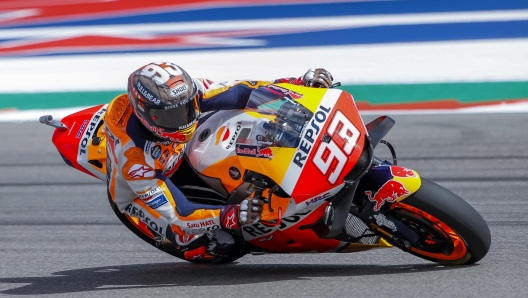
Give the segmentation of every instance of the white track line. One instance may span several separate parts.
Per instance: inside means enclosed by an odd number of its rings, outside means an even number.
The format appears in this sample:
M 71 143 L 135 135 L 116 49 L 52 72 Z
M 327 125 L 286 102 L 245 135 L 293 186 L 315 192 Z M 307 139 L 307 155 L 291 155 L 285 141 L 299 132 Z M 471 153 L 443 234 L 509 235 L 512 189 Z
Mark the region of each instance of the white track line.
M 506 103 L 498 105 L 476 107 L 464 108 L 450 110 L 446 109 L 430 110 L 388 110 L 384 111 L 380 110 L 366 111 L 361 111 L 361 115 L 412 115 L 435 114 L 474 114 L 497 113 L 528 113 L 528 102 L 521 102 L 517 103 Z M 59 120 L 68 115 L 89 107 L 78 107 L 76 108 L 31 110 L 19 111 L 0 111 L 0 122 L 38 122 L 39 117 L 45 115 L 52 115 L 54 119 Z
M 76 56 L 44 57 L 0 59 L 0 93 L 84 91 L 125 90 L 128 75 L 141 66 L 153 61 L 169 61 L 178 64 L 195 77 L 203 77 L 218 81 L 241 79 L 260 79 L 271 80 L 278 77 L 302 75 L 309 67 L 323 67 L 331 71 L 336 81 L 355 84 L 397 83 L 464 82 L 509 81 L 528 81 L 528 38 L 516 39 L 380 44 L 370 45 L 259 49 L 251 50 L 228 50 L 172 52 Z

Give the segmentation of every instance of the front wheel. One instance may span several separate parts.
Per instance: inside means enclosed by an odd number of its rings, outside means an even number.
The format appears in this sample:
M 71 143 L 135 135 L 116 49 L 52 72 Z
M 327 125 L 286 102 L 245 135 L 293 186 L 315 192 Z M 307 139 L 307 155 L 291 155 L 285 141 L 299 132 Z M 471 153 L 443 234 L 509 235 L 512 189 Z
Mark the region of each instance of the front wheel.
M 416 193 L 403 200 L 392 205 L 390 213 L 394 219 L 410 228 L 421 237 L 408 251 L 412 254 L 427 260 L 450 265 L 471 264 L 481 260 L 488 252 L 491 242 L 491 235 L 488 226 L 480 214 L 462 199 L 450 191 L 437 184 L 426 179 L 422 179 L 422 185 Z

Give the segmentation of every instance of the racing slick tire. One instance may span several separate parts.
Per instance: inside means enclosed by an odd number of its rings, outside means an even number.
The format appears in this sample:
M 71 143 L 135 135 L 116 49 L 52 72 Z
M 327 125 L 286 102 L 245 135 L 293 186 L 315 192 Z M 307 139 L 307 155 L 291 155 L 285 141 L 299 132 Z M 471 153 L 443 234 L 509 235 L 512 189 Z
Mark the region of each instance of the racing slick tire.
M 450 265 L 472 264 L 482 259 L 488 253 L 491 243 L 491 235 L 488 225 L 479 213 L 463 199 L 441 186 L 429 180 L 422 178 L 422 184 L 417 192 L 405 199 L 391 206 L 391 214 L 419 234 L 421 238 L 417 244 L 412 246 L 408 252 L 421 258 L 443 264 Z

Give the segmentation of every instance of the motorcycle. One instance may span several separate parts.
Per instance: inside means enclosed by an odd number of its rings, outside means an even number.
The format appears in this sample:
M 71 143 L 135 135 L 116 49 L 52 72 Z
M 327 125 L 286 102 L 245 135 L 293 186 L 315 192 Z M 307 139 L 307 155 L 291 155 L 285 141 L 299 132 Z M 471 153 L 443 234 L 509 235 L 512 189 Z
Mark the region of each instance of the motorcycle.
M 334 88 L 324 89 L 284 84 L 276 84 L 255 89 L 252 93 L 245 109 L 210 112 L 201 116 L 195 135 L 187 145 L 183 156 L 159 156 L 171 166 L 182 164 L 172 180 L 192 202 L 212 204 L 235 204 L 250 196 L 261 198 L 266 202 L 260 221 L 231 232 L 236 241 L 236 248 L 229 256 L 213 257 L 212 263 L 229 263 L 247 254 L 286 253 L 347 253 L 395 247 L 421 258 L 442 264 L 456 265 L 477 263 L 488 253 L 491 241 L 490 229 L 479 213 L 457 195 L 437 184 L 420 176 L 417 171 L 397 165 L 394 147 L 383 139 L 396 122 L 390 117 L 382 116 L 365 125 L 350 93 Z M 40 122 L 55 127 L 52 140 L 67 165 L 106 182 L 106 138 L 103 124 L 107 105 L 99 105 L 70 115 L 58 121 L 49 115 L 40 117 Z M 156 233 L 159 227 L 153 227 L 139 215 L 133 216 L 121 213 L 110 199 L 110 204 L 120 221 L 139 237 L 153 246 L 176 257 L 183 258 L 172 241 Z M 392 162 L 375 157 L 374 151 L 378 144 L 387 144 L 393 156 Z

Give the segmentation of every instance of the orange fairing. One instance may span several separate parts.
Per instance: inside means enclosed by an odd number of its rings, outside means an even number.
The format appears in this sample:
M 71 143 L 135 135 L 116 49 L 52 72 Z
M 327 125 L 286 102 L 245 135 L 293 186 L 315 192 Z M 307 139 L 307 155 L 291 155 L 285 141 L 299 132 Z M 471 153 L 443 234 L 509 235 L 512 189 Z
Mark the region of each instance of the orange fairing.
M 333 239 L 324 239 L 317 237 L 315 233 L 310 229 L 299 229 L 300 227 L 314 223 L 322 216 L 327 203 L 314 207 L 310 207 L 300 212 L 290 216 L 283 217 L 281 223 L 275 226 L 269 226 L 261 222 L 241 227 L 244 233 L 244 237 L 250 242 L 259 247 L 277 252 L 328 252 L 338 249 L 341 244 L 340 241 Z

